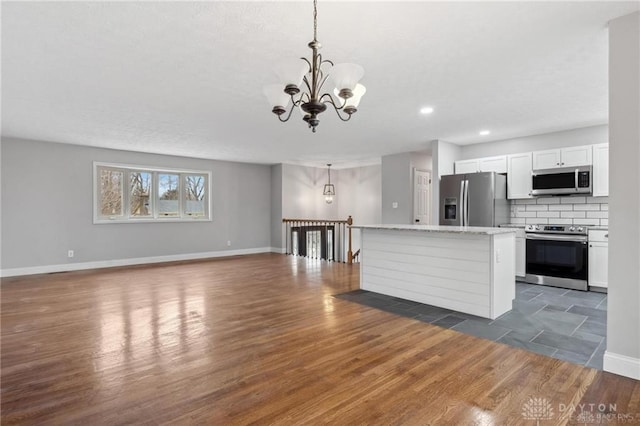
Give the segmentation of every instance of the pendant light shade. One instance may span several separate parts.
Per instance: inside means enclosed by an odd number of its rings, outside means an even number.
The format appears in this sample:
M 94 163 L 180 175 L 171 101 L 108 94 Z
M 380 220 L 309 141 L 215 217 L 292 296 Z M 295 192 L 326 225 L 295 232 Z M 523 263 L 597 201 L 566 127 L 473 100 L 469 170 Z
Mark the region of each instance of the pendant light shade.
M 338 91 L 341 98 L 346 98 L 351 96 L 344 96 L 345 94 L 353 91 L 364 74 L 364 69 L 360 65 L 348 63 L 341 63 L 333 66 L 330 73 L 330 76 L 335 87 Z
M 275 71 L 280 83 L 279 88 L 280 92 L 283 92 L 283 88 L 287 86 L 292 85 L 298 88 L 301 86 L 303 79 L 309 68 L 307 63 L 296 58 L 289 58 L 284 60 L 283 60 L 275 67 Z
M 282 91 L 282 86 L 279 84 L 272 84 L 264 87 L 263 92 L 272 108 L 275 113 L 277 109 L 284 112 L 290 98 L 287 94 Z
M 334 94 L 340 99 L 342 108 L 346 112 L 352 113 L 356 112 L 359 104 L 362 98 L 366 92 L 366 88 L 361 84 L 357 84 L 352 92 L 353 96 L 347 99 L 339 98 L 339 92 L 338 88 L 334 89 Z

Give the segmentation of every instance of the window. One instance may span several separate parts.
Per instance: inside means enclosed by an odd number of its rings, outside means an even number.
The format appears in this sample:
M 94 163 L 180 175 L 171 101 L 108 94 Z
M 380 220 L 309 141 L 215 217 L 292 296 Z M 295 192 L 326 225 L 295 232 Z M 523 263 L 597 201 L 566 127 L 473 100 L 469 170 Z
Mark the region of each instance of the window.
M 210 220 L 210 187 L 211 173 L 191 170 L 176 170 L 101 163 L 95 162 L 94 167 L 94 190 L 95 194 L 94 223 L 106 223 L 164 222 Z

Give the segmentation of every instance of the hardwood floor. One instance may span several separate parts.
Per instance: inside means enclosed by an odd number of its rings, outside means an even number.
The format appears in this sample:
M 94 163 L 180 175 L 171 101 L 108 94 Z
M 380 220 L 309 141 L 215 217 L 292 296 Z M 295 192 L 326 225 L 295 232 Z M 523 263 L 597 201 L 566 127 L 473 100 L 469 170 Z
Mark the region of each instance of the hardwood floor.
M 591 410 L 594 415 L 628 415 L 640 423 L 640 382 L 549 358 L 332 297 L 359 287 L 358 267 L 272 254 L 211 260 L 3 279 L 1 290 L 1 424 L 192 424 L 286 424 L 315 423 L 356 424 L 523 424 L 527 413 L 530 424 L 549 418 L 544 424 L 562 424 L 580 421 L 578 404 L 596 404 Z M 546 412 L 527 410 L 531 398 L 541 398 Z

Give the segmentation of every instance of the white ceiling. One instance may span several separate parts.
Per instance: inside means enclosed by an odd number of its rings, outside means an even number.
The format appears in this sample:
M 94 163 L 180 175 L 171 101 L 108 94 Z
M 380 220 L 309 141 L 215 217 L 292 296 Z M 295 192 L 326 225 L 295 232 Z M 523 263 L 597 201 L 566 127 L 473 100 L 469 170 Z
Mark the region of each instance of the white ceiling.
M 364 66 L 367 91 L 358 112 L 349 123 L 343 123 L 329 110 L 322 115 L 317 134 L 312 134 L 297 114 L 286 125 L 277 121 L 262 94 L 262 86 L 276 81 L 271 69 L 281 58 L 309 56 L 307 44 L 312 39 L 312 2 L 2 2 L 2 135 L 146 152 L 261 163 L 297 162 L 307 164 L 374 162 L 382 155 L 426 149 L 432 139 L 468 144 L 607 123 L 607 21 L 639 9 L 639 2 L 318 2 L 318 34 L 324 57 L 335 62 L 354 62 Z M 430 116 L 420 116 L 419 109 L 428 104 L 436 109 Z M 478 137 L 479 129 L 492 129 L 490 137 Z

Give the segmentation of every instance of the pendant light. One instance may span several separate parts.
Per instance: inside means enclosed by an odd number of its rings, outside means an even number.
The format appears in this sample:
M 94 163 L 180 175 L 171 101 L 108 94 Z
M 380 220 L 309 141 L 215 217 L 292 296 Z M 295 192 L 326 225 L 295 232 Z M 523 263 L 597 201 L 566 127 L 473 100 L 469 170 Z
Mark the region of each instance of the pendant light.
M 325 198 L 325 202 L 328 204 L 331 204 L 335 195 L 335 188 L 333 184 L 331 184 L 330 177 L 330 170 L 331 164 L 327 164 L 328 170 L 328 183 L 324 185 L 324 187 L 323 194 Z

